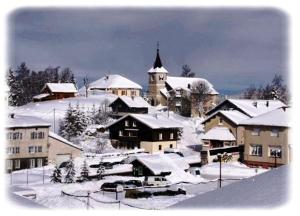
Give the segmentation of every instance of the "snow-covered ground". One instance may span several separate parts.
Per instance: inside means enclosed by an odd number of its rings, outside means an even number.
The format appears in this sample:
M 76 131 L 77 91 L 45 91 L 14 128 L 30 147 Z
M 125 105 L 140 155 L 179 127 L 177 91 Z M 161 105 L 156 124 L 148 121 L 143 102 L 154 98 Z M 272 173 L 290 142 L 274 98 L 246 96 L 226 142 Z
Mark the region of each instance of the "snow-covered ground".
M 82 183 L 63 184 L 59 183 L 51 183 L 49 178 L 54 168 L 54 166 L 49 165 L 43 168 L 38 168 L 16 171 L 11 175 L 7 175 L 8 184 L 12 183 L 9 188 L 13 188 L 17 187 L 19 189 L 10 192 L 23 197 L 29 195 L 31 195 L 25 198 L 35 203 L 48 208 L 86 208 L 87 197 L 71 197 L 66 195 L 62 195 L 62 191 L 69 194 L 76 195 L 88 195 L 86 194 L 91 191 L 90 208 L 102 208 L 119 209 L 119 204 L 115 199 L 115 193 L 111 192 L 104 192 L 100 191 L 101 185 L 105 182 L 112 182 L 118 180 L 143 180 L 145 177 L 121 176 L 107 176 L 102 180 L 95 180 Z M 218 189 L 218 183 L 217 178 L 209 180 L 204 178 L 202 175 L 197 183 L 178 183 L 173 185 L 168 189 L 176 190 L 178 187 L 184 189 L 187 193 L 186 195 L 168 196 L 154 196 L 150 198 L 137 199 L 131 199 L 125 198 L 125 192 L 119 193 L 118 198 L 120 201 L 120 209 L 131 208 L 156 209 L 162 209 L 181 201 L 204 193 Z M 263 172 L 263 170 L 256 172 L 253 169 L 237 163 L 224 164 L 223 170 L 228 179 L 224 178 L 222 184 L 223 187 L 230 184 L 238 181 L 242 178 L 246 178 Z M 205 166 L 201 171 L 212 176 L 217 173 L 217 163 Z M 75 163 L 78 168 L 82 161 L 79 157 L 78 161 L 75 158 Z M 144 190 L 152 191 L 159 190 L 154 188 L 150 189 L 146 187 Z M 239 176 L 238 180 L 232 180 Z M 28 185 L 27 182 L 27 171 L 28 173 Z M 176 177 L 176 170 L 174 170 L 174 174 Z M 44 184 L 43 181 L 43 172 L 44 174 Z M 230 172 L 226 170 L 230 168 Z

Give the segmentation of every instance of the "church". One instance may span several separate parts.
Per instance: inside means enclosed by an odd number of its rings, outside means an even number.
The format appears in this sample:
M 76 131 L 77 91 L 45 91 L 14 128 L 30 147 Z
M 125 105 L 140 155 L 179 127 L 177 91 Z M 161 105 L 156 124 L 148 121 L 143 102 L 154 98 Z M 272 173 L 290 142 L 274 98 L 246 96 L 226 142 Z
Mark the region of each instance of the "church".
M 155 106 L 159 105 L 168 106 L 170 110 L 185 116 L 191 117 L 199 116 L 203 116 L 205 112 L 211 109 L 216 105 L 216 101 L 219 93 L 215 90 L 212 84 L 207 80 L 202 78 L 188 77 L 177 77 L 169 76 L 169 73 L 166 68 L 164 68 L 160 57 L 159 50 L 159 44 L 157 48 L 156 58 L 154 62 L 153 66 L 148 72 L 149 77 L 148 84 L 148 98 L 151 105 Z M 193 91 L 193 86 L 200 85 L 198 84 L 207 86 L 206 96 L 204 101 L 199 100 L 200 95 Z

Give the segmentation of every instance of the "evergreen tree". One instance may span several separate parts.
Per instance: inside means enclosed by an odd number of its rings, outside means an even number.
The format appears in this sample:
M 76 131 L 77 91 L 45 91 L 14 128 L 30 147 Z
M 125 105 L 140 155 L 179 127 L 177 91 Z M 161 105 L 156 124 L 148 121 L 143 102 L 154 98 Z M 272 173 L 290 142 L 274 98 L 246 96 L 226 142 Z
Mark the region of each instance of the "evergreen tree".
M 76 108 L 73 108 L 70 103 L 69 106 L 68 110 L 67 110 L 64 118 L 60 123 L 60 125 L 59 134 L 63 137 L 69 140 L 82 134 L 83 133 L 87 126 L 87 120 L 86 116 L 84 112 L 80 110 L 79 105 L 76 106 Z
M 186 64 L 182 66 L 182 70 L 181 77 L 195 77 L 195 73 L 191 72 L 191 69 L 189 65 Z
M 7 83 L 9 88 L 8 102 L 10 106 L 18 106 L 22 105 L 21 100 L 22 102 L 22 91 L 21 86 L 19 80 L 17 80 L 15 74 L 14 76 L 14 72 L 10 69 L 8 73 L 7 79 Z
M 67 164 L 65 168 L 66 171 L 66 175 L 64 181 L 66 183 L 73 183 L 75 182 L 74 178 L 75 180 L 75 174 L 76 174 L 75 172 L 74 163 L 72 159 L 70 159 Z
M 87 162 L 86 163 L 85 159 L 81 170 L 80 176 L 80 180 L 83 181 L 88 181 L 89 173 Z
M 99 164 L 99 168 L 97 170 L 97 174 L 98 180 L 102 180 L 103 179 L 103 175 L 105 171 L 105 168 L 102 162 L 102 160 Z
M 61 170 L 57 167 L 59 166 L 55 166 L 55 168 L 51 176 L 50 175 L 51 182 L 56 183 L 61 183 L 62 179 Z

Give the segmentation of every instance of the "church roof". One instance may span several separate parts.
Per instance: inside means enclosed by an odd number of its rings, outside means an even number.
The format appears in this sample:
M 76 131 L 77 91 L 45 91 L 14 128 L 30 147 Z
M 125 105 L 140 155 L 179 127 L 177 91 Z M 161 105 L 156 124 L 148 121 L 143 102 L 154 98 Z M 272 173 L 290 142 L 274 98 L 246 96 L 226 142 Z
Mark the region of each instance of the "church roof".
M 147 72 L 152 73 L 158 73 L 156 72 L 163 73 L 168 73 L 168 71 L 163 67 L 161 59 L 159 53 L 159 47 L 157 47 L 157 52 L 155 61 L 152 68 Z
M 157 49 L 157 53 L 155 61 L 153 65 L 153 67 L 154 69 L 158 67 L 161 68 L 163 66 L 161 61 L 159 53 L 159 49 Z

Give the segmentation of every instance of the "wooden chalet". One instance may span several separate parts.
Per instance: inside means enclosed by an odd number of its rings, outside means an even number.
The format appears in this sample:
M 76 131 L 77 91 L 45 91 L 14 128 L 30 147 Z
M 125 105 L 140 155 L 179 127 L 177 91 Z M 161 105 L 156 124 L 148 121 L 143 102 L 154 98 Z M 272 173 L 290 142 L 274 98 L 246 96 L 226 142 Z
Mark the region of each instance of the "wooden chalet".
M 123 116 L 129 113 L 146 114 L 148 113 L 148 110 L 149 104 L 141 97 L 120 96 L 110 104 L 109 107 L 111 107 L 113 111 L 113 116 L 114 116 L 118 117 Z
M 41 94 L 37 95 L 33 97 L 33 101 L 36 102 L 50 100 L 62 99 L 64 98 L 75 97 L 76 93 L 78 92 L 74 84 L 72 83 L 46 83 L 42 90 L 41 89 Z
M 124 116 L 108 126 L 106 127 L 109 131 L 111 141 L 112 145 L 116 148 L 123 148 L 127 149 L 142 148 L 147 152 L 153 153 L 154 152 L 163 151 L 169 148 L 177 148 L 177 142 L 180 138 L 179 137 L 179 133 L 182 128 L 182 125 L 168 118 L 158 114 L 154 115 L 146 114 L 129 114 Z

